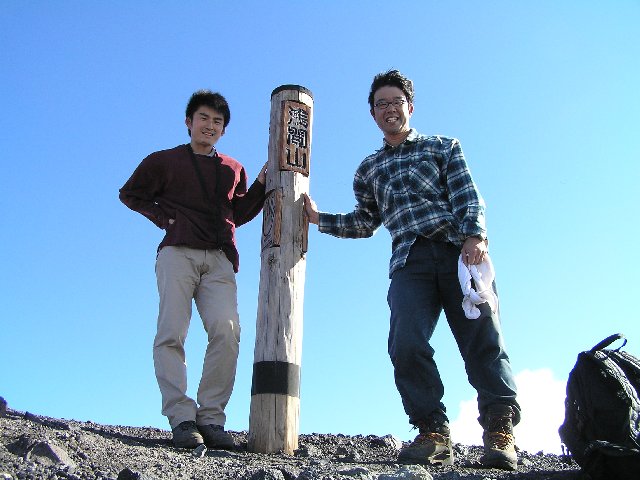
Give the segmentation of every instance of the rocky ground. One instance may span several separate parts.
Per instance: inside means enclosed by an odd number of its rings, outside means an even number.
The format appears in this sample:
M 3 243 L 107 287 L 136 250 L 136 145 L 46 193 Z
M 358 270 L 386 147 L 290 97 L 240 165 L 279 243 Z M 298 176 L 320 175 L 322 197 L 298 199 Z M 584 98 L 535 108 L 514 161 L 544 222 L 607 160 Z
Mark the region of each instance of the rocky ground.
M 397 454 L 402 442 L 391 436 L 358 435 L 354 436 L 320 434 L 300 435 L 299 448 L 294 455 L 249 453 L 246 447 L 247 432 L 231 432 L 237 445 L 234 451 L 203 450 L 196 451 L 174 448 L 171 443 L 171 432 L 161 429 L 102 425 L 94 423 L 52 418 L 8 408 L 0 396 L 0 480 L 28 479 L 157 480 L 163 479 L 220 480 L 229 479 L 252 480 L 431 480 L 490 480 L 507 479 L 538 480 L 542 479 L 575 480 L 580 478 L 578 465 L 565 458 L 555 455 L 531 454 L 521 450 L 518 471 L 512 472 L 481 468 L 478 460 L 481 454 L 481 447 L 455 444 L 456 464 L 451 467 L 432 467 L 397 463 Z

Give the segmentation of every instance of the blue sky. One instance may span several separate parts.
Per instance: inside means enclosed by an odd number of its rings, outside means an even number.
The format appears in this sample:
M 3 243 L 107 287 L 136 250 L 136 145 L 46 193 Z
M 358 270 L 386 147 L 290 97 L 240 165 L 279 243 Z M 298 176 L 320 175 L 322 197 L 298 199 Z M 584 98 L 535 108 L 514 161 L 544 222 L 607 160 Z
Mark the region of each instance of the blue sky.
M 114 424 L 168 426 L 163 416 L 150 353 L 158 305 L 153 262 L 162 231 L 118 202 L 118 190 L 147 153 L 188 142 L 183 112 L 190 93 L 201 87 L 221 91 L 231 104 L 232 120 L 217 148 L 241 161 L 254 179 L 267 156 L 270 93 L 281 84 L 302 84 L 314 93 L 314 114 L 310 191 L 322 211 L 345 212 L 353 208 L 352 177 L 360 161 L 380 145 L 381 136 L 367 109 L 367 93 L 374 74 L 396 67 L 415 81 L 416 95 L 412 126 L 422 132 L 458 137 L 487 206 L 487 220 L 507 345 L 522 394 L 523 421 L 516 431 L 518 443 L 528 449 L 558 450 L 564 384 L 577 355 L 614 331 L 629 336 L 628 352 L 640 354 L 636 285 L 640 135 L 640 1 L 549 1 L 525 2 L 496 1 L 208 2 L 58 2 L 5 0 L 0 4 L 0 136 L 2 236 L 0 288 L 3 308 L 0 324 L 0 392 L 14 409 L 52 416 Z M 404 440 L 414 437 L 397 394 L 386 349 L 389 235 L 383 228 L 370 240 L 340 240 L 311 230 L 306 270 L 300 433 L 393 434 Z M 242 266 L 238 277 L 242 338 L 236 387 L 227 410 L 229 430 L 247 430 L 259 279 L 261 217 L 237 231 Z M 481 443 L 475 420 L 474 395 L 445 319 L 436 330 L 434 346 L 446 389 L 445 400 L 454 426 L 454 441 Z M 197 388 L 205 339 L 199 318 L 194 314 L 187 345 L 191 393 Z

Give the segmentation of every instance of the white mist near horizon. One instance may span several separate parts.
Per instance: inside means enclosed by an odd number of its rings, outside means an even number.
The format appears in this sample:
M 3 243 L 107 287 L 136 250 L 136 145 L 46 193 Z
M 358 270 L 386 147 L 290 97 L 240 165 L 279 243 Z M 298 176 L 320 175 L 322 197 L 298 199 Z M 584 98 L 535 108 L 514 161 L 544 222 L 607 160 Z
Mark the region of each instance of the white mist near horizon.
M 514 376 L 518 390 L 518 399 L 522 412 L 521 422 L 515 427 L 514 431 L 517 447 L 532 454 L 542 451 L 545 453 L 561 454 L 562 452 L 558 429 L 564 418 L 564 402 L 566 394 L 566 381 L 555 379 L 550 369 L 524 370 Z M 477 420 L 478 414 L 476 398 L 460 402 L 460 415 L 451 422 L 452 440 L 456 443 L 468 445 L 482 445 L 482 429 Z

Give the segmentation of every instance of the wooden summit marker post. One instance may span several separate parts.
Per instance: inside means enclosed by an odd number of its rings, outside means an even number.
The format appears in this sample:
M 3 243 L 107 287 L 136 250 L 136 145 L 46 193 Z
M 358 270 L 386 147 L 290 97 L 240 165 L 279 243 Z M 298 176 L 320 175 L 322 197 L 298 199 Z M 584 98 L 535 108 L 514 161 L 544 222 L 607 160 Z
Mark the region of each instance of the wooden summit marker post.
M 304 215 L 303 193 L 308 193 L 313 99 L 310 90 L 296 85 L 283 85 L 273 91 L 271 97 L 270 132 L 266 185 L 267 197 L 263 211 L 263 226 L 260 279 L 248 439 L 248 450 L 260 453 L 284 452 L 291 455 L 298 447 L 300 396 L 300 373 L 302 342 L 303 306 L 308 227 L 308 221 Z

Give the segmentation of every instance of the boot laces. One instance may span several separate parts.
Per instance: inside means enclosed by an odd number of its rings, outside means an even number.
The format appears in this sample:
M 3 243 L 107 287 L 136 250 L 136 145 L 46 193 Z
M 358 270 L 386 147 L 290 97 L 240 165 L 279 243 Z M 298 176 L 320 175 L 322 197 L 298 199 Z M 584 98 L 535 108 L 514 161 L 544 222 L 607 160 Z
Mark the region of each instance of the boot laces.
M 443 444 L 447 443 L 449 434 L 448 427 L 433 421 L 420 421 L 412 429 L 418 429 L 419 433 L 415 438 L 413 443 L 418 444 L 428 443 Z
M 494 448 L 502 450 L 508 449 L 513 443 L 514 439 L 513 435 L 500 432 L 487 432 L 488 437 L 491 448 Z
M 509 448 L 514 442 L 514 437 L 512 431 L 511 418 L 510 414 L 505 416 L 491 416 L 489 419 L 489 424 L 486 433 L 490 443 L 493 448 L 497 448 L 503 450 Z
M 445 435 L 433 432 L 425 432 L 423 433 L 419 433 L 414 440 L 414 444 L 434 443 L 435 444 L 447 444 L 447 439 Z

